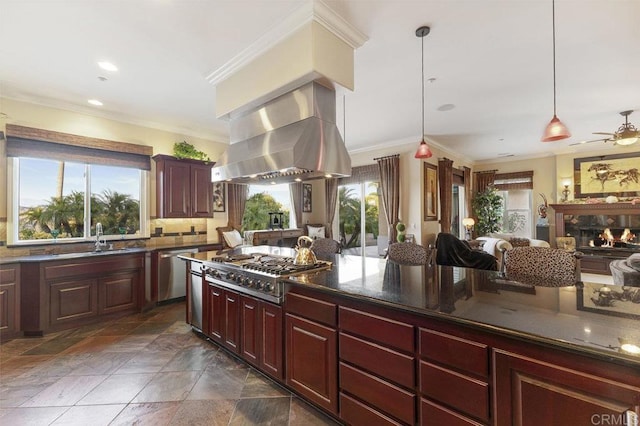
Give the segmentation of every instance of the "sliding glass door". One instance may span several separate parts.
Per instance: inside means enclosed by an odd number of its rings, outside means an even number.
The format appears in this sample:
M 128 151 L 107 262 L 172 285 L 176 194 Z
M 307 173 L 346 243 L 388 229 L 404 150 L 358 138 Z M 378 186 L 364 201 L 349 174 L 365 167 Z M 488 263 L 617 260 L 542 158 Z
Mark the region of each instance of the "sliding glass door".
M 380 203 L 379 182 L 366 181 L 364 182 L 339 186 L 338 197 L 339 231 L 339 239 L 342 244 L 344 253 L 349 254 L 372 257 L 379 257 L 388 243 L 386 220 L 383 209 Z

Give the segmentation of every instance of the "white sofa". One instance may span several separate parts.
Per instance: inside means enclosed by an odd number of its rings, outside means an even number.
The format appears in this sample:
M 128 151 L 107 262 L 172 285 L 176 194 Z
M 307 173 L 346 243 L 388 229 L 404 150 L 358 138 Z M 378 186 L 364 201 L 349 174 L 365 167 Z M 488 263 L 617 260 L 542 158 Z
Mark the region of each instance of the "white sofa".
M 492 255 L 498 259 L 498 265 L 500 269 L 502 262 L 502 258 L 504 251 L 510 250 L 514 247 L 510 241 L 513 239 L 524 240 L 524 237 L 518 237 L 512 234 L 491 233 L 488 236 L 478 237 L 477 240 L 485 241 L 482 247 L 482 250 Z M 535 239 L 526 238 L 529 242 L 529 246 L 542 247 L 550 247 L 550 245 L 547 241 Z

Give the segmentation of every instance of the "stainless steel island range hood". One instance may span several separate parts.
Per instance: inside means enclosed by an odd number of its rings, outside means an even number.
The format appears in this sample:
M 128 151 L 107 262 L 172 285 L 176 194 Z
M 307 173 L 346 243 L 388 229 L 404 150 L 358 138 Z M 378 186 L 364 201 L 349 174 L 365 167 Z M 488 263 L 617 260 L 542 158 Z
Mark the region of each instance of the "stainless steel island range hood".
M 284 94 L 238 117 L 232 117 L 230 124 L 231 145 L 217 162 L 212 172 L 212 181 L 228 181 L 236 183 L 255 184 L 282 183 L 326 177 L 339 177 L 351 175 L 351 161 L 335 122 L 336 118 L 336 104 L 334 91 L 316 82 L 311 82 L 299 88 Z

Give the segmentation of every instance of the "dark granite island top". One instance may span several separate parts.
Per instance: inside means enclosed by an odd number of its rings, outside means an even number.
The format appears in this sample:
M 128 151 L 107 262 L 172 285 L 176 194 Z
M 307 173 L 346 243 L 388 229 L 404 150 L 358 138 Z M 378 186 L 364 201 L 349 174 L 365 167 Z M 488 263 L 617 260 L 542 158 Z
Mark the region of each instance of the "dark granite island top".
M 408 266 L 381 259 L 344 255 L 335 255 L 333 269 L 290 277 L 287 281 L 288 285 L 307 287 L 404 311 L 426 315 L 508 336 L 558 347 L 612 361 L 640 366 L 640 355 L 621 351 L 622 343 L 630 342 L 640 345 L 640 304 L 627 300 L 615 300 L 612 307 L 596 306 L 592 299 L 598 299 L 602 284 L 584 282 L 584 288 L 570 287 L 554 288 L 528 285 L 505 280 L 496 272 L 444 266 Z M 618 294 L 622 294 L 622 286 L 606 286 Z M 627 288 L 639 292 L 636 296 L 640 296 L 640 289 Z

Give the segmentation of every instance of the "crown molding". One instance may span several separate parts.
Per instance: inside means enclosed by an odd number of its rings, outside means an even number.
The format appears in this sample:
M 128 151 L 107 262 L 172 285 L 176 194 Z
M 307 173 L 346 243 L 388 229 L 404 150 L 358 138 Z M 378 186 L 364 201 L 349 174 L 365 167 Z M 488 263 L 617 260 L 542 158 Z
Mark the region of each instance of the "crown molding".
M 21 96 L 7 96 L 3 95 L 0 99 L 5 99 L 48 108 L 52 108 L 84 115 L 114 121 L 120 123 L 132 125 L 166 132 L 184 136 L 189 136 L 224 144 L 228 144 L 229 136 L 225 134 L 218 132 L 201 128 L 186 128 L 178 126 L 173 126 L 150 120 L 138 119 L 124 114 L 106 111 L 98 111 L 92 108 L 82 106 L 69 102 L 48 98 L 37 98 Z M 6 119 L 7 123 L 14 121 L 9 118 Z M 15 122 L 15 124 L 24 124 Z
M 363 45 L 368 39 L 366 35 L 355 28 L 320 0 L 311 0 L 298 8 L 286 17 L 278 24 L 269 30 L 265 34 L 234 57 L 217 69 L 209 73 L 205 78 L 210 84 L 217 85 L 264 53 L 268 49 L 286 38 L 308 23 L 315 21 L 330 31 L 347 44 L 354 49 Z

